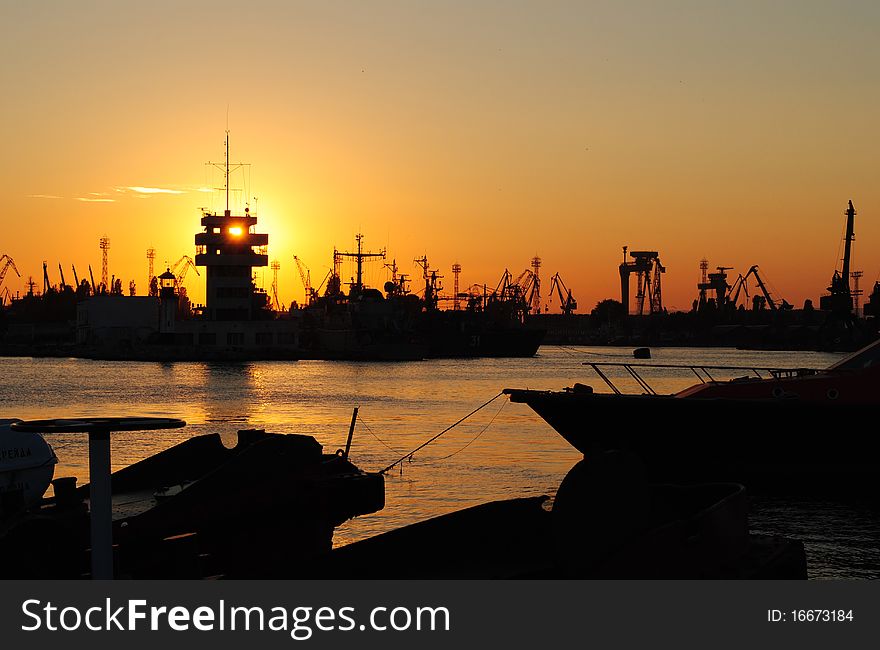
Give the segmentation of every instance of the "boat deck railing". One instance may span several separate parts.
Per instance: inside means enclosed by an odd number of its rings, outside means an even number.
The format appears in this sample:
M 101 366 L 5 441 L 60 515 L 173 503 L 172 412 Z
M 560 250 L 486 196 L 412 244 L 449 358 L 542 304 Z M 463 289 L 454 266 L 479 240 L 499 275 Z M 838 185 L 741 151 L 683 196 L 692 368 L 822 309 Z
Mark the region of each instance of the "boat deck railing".
M 590 366 L 596 373 L 615 394 L 621 394 L 620 390 L 611 380 L 602 368 L 612 367 L 623 368 L 643 390 L 652 395 L 658 394 L 641 373 L 645 369 L 669 369 L 690 370 L 703 383 L 720 383 L 727 380 L 720 380 L 715 378 L 710 371 L 745 371 L 754 374 L 746 378 L 761 379 L 777 379 L 808 376 L 817 374 L 820 370 L 808 368 L 776 368 L 753 366 L 700 365 L 680 364 L 640 364 L 616 362 L 584 362 L 585 366 Z

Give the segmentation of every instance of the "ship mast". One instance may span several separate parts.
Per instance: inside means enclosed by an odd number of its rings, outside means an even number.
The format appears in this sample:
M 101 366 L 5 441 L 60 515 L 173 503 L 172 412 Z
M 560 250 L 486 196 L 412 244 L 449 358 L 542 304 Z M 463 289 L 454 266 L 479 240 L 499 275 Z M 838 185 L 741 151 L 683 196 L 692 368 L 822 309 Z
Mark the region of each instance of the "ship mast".
M 225 207 L 224 216 L 228 217 L 232 216 L 230 202 L 230 185 L 231 173 L 245 167 L 250 167 L 245 163 L 238 163 L 232 166 L 230 162 L 229 130 L 227 127 L 225 139 L 225 149 L 224 160 L 222 163 L 216 162 L 209 162 L 205 164 L 222 171 L 224 179 L 224 185 L 223 189 L 225 196 Z M 214 187 L 214 191 L 219 191 L 221 188 Z M 246 179 L 244 184 L 248 185 Z
M 363 262 L 365 258 L 378 257 L 385 258 L 386 252 L 384 249 L 379 253 L 363 253 L 362 246 L 363 234 L 356 234 L 357 248 L 357 253 L 345 252 L 340 252 L 334 251 L 334 266 L 336 266 L 337 259 L 344 257 L 348 257 L 355 258 L 357 266 L 356 277 L 356 281 L 352 289 L 360 293 L 363 289 Z
M 230 172 L 229 165 L 229 131 L 227 127 L 226 133 L 225 150 L 225 187 L 226 201 L 225 216 L 230 216 L 229 193 L 229 176 Z

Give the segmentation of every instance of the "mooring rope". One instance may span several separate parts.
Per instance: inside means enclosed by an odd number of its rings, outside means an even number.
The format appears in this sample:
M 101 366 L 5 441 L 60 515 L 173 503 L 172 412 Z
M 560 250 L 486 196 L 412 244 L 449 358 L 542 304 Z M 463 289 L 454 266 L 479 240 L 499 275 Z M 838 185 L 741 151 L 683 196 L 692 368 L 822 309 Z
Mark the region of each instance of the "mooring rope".
M 396 454 L 400 454 L 402 452 L 400 450 L 396 449 L 388 444 L 377 435 L 371 429 L 364 418 L 359 414 L 358 423 L 363 425 L 369 434 L 373 437 L 389 450 Z
M 507 401 L 502 401 L 501 407 L 496 412 L 485 426 L 478 432 L 474 438 L 473 438 L 460 448 L 454 452 L 446 456 L 432 459 L 428 462 L 434 462 L 448 459 L 453 457 L 466 449 L 486 432 L 507 404 Z
M 572 356 L 578 356 L 574 353 L 585 355 L 607 357 L 614 357 L 631 358 L 632 354 L 615 354 L 604 352 L 599 352 L 583 350 L 571 346 L 560 344 L 556 344 L 551 347 L 555 347 Z
M 468 414 L 457 421 L 419 446 L 404 455 L 396 461 L 380 471 L 381 474 L 384 474 L 399 464 L 411 457 L 417 452 L 424 448 L 487 406 L 503 395 L 502 391 L 495 396 L 472 411 Z

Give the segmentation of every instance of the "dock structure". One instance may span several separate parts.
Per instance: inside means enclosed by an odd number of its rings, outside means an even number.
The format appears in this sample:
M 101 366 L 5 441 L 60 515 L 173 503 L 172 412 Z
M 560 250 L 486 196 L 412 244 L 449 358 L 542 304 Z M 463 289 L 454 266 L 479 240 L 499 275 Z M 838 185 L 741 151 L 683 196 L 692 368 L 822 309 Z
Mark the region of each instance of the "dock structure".
M 630 304 L 629 277 L 634 272 L 637 277 L 637 291 L 636 298 L 638 315 L 644 315 L 646 305 L 648 314 L 659 313 L 663 312 L 661 286 L 661 275 L 667 269 L 661 264 L 658 251 L 633 251 L 629 253 L 634 261 L 627 261 L 627 253 L 628 247 L 624 246 L 623 251 L 623 260 L 619 267 L 621 286 L 621 302 L 629 313 Z

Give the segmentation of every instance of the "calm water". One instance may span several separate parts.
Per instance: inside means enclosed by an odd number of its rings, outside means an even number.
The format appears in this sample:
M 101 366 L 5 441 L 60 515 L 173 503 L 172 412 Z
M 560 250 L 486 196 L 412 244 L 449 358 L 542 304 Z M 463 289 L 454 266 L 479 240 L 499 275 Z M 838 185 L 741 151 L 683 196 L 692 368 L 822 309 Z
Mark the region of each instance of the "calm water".
M 144 458 L 193 435 L 218 431 L 232 444 L 236 430 L 255 426 L 275 432 L 313 434 L 330 452 L 344 445 L 353 406 L 361 407 L 351 459 L 363 469 L 378 471 L 508 387 L 557 389 L 579 381 L 604 389 L 583 361 L 631 361 L 631 349 L 544 346 L 536 359 L 436 360 L 410 363 L 298 362 L 262 362 L 231 364 L 106 362 L 71 359 L 32 359 L 0 358 L 0 417 L 38 418 L 93 415 L 174 416 L 189 422 L 182 430 L 113 434 L 114 470 Z M 387 476 L 385 510 L 352 520 L 336 531 L 335 544 L 342 544 L 460 508 L 496 499 L 552 493 L 580 456 L 525 405 L 510 404 L 502 397 Z M 880 577 L 880 516 L 876 511 L 832 503 L 764 500 L 755 504 L 752 520 L 754 530 L 793 535 L 807 542 L 811 577 Z M 654 362 L 742 365 L 823 367 L 840 357 L 828 354 L 666 348 L 654 350 Z M 78 436 L 48 437 L 60 459 L 55 476 L 77 476 L 82 483 L 88 481 L 86 441 Z M 676 390 L 695 383 L 693 375 L 672 370 L 653 370 L 649 380 L 658 392 Z M 621 385 L 636 389 L 616 373 Z

